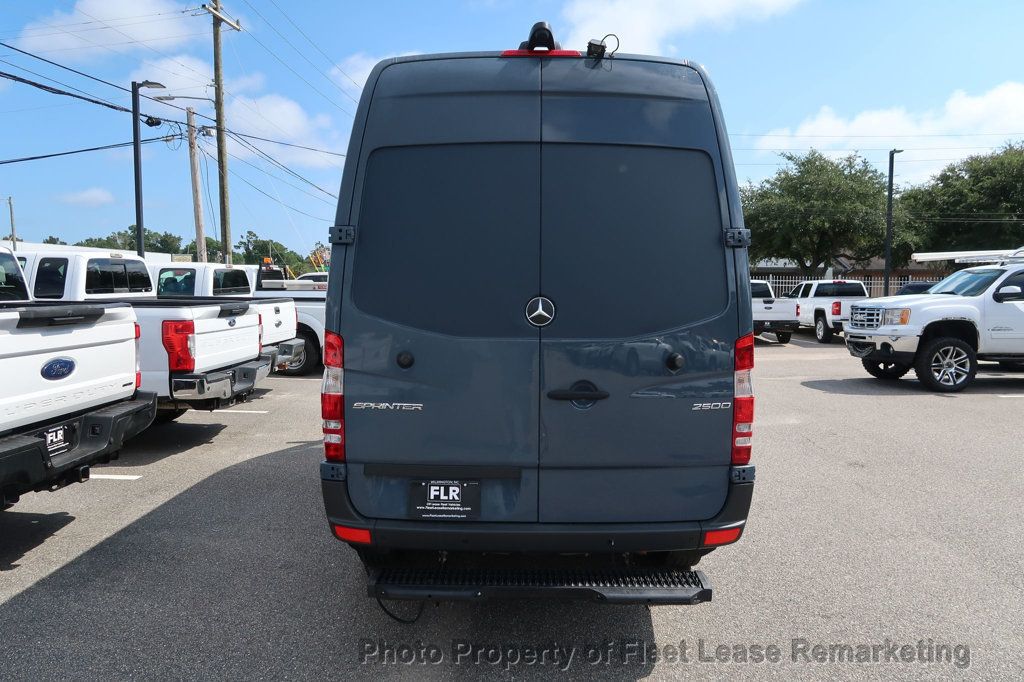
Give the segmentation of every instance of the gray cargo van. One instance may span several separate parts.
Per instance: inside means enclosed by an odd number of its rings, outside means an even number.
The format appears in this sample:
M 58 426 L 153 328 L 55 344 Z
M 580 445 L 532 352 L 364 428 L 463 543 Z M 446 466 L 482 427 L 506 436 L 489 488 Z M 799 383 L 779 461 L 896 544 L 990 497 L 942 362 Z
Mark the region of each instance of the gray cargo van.
M 697 603 L 711 599 L 709 578 L 692 567 L 713 548 L 739 540 L 750 507 L 755 470 L 750 463 L 753 346 L 747 243 L 729 145 L 716 94 L 701 66 L 684 61 L 638 56 L 588 57 L 550 43 L 547 51 L 527 43 L 516 51 L 407 56 L 383 61 L 372 71 L 360 99 L 345 166 L 332 246 L 322 400 L 325 452 L 320 478 L 332 533 L 358 551 L 370 574 L 368 594 L 379 598 L 446 599 L 528 596 L 580 597 L 614 602 Z

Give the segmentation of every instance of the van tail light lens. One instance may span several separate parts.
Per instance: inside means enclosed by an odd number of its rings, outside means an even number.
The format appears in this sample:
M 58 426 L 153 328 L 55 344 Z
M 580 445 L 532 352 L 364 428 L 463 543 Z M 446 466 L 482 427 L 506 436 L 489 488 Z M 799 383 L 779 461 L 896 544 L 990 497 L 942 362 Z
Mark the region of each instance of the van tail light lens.
M 841 316 L 841 301 L 834 301 L 831 306 L 831 314 L 836 317 Z
M 341 336 L 333 332 L 327 331 L 325 337 L 323 362 L 325 366 L 322 384 L 321 405 L 325 459 L 337 462 L 345 461 L 344 381 L 344 342 Z
M 752 431 L 754 412 L 754 399 L 751 374 L 754 363 L 754 341 L 752 333 L 737 340 L 735 346 L 733 415 L 731 457 L 731 464 L 738 466 L 750 464 L 752 443 Z
M 719 529 L 705 531 L 702 546 L 718 546 L 732 543 L 738 540 L 742 533 L 742 527 L 735 527 L 731 528 Z
M 332 524 L 332 529 L 335 536 L 339 539 L 347 542 L 361 544 L 371 544 L 371 535 L 369 530 Z
M 263 337 L 263 320 L 261 312 L 258 316 L 258 326 L 259 348 L 259 353 L 262 353 L 263 345 L 262 341 Z
M 141 328 L 137 321 L 134 325 L 135 351 L 135 388 L 138 389 L 141 387 L 141 369 L 140 358 L 141 352 L 140 348 Z
M 193 372 L 195 368 L 195 335 L 194 322 L 190 320 L 165 320 L 162 324 L 162 339 L 163 345 L 168 355 L 168 370 L 173 371 Z

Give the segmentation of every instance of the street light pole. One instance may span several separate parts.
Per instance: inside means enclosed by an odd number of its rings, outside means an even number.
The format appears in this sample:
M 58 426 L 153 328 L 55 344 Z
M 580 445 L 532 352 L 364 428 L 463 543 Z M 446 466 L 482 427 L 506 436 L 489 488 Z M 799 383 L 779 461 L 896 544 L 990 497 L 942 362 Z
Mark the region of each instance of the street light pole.
M 889 155 L 887 204 L 886 215 L 885 252 L 883 295 L 887 297 L 890 293 L 890 280 L 892 268 L 893 217 L 893 196 L 894 174 L 894 159 L 895 155 L 904 151 L 900 149 L 891 149 Z
M 135 199 L 137 254 L 141 257 L 145 256 L 144 237 L 144 222 L 143 213 L 141 155 L 140 130 L 139 90 L 144 87 L 155 88 L 164 88 L 161 84 L 146 80 L 141 82 L 131 81 L 133 132 L 134 171 Z

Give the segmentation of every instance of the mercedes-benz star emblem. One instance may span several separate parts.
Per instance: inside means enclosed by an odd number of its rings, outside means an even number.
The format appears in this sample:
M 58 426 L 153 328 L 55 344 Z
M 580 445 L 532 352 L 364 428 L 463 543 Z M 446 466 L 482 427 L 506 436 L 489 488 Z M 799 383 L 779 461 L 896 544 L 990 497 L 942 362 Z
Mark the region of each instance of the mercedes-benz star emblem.
M 551 300 L 541 295 L 530 300 L 526 308 L 526 317 L 531 324 L 538 327 L 543 327 L 549 324 L 553 321 L 555 314 L 555 307 Z

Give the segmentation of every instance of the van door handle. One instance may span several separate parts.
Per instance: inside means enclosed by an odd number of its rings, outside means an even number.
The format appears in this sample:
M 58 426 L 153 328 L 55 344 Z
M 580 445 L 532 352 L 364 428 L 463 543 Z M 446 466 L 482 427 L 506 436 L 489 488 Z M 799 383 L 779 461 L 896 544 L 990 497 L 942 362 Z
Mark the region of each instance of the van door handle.
M 606 391 L 598 390 L 585 390 L 560 389 L 547 392 L 547 398 L 555 400 L 578 401 L 592 401 L 606 399 L 611 395 Z

